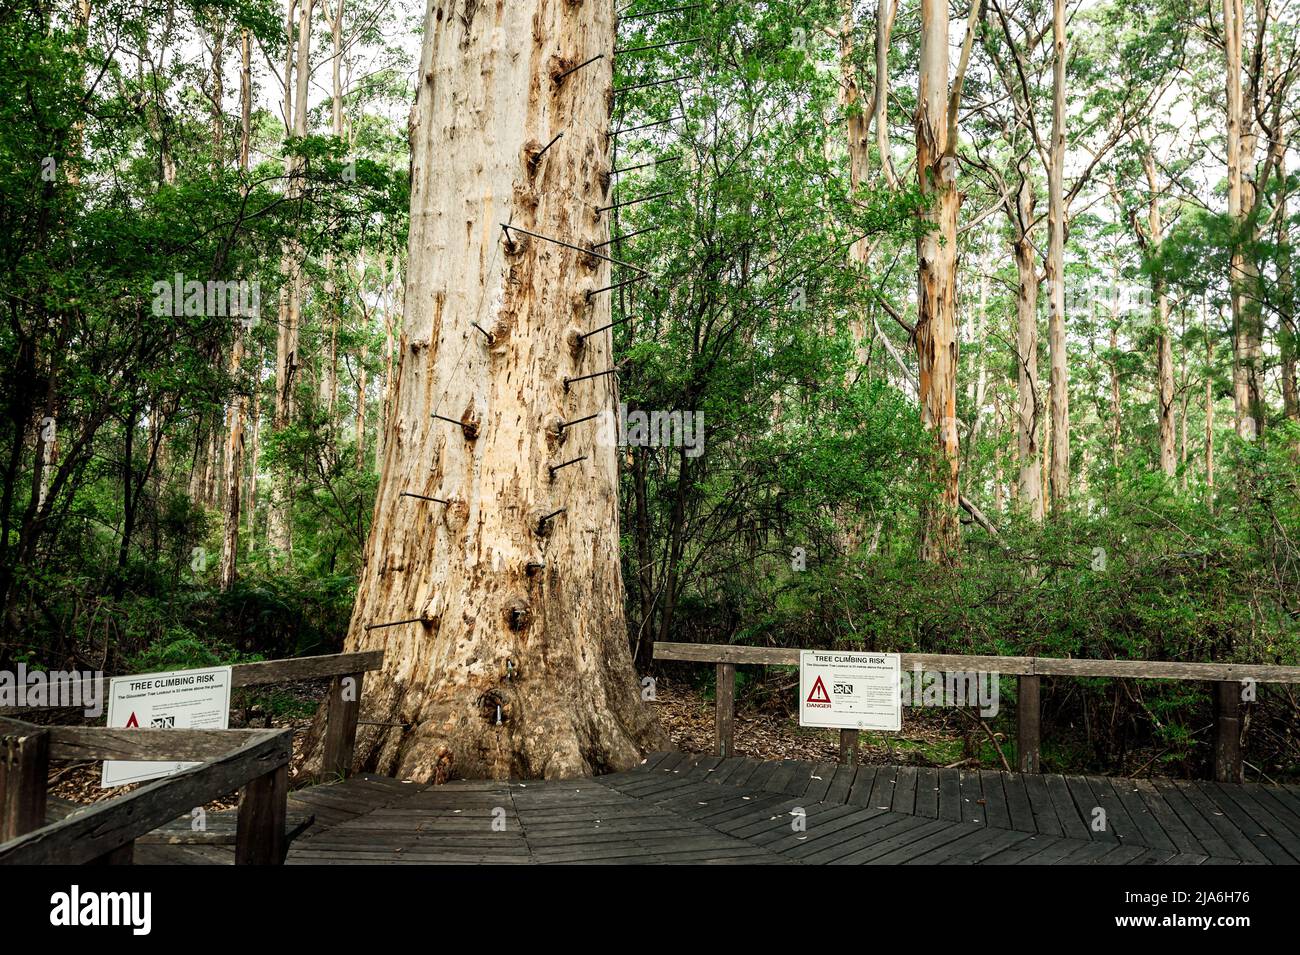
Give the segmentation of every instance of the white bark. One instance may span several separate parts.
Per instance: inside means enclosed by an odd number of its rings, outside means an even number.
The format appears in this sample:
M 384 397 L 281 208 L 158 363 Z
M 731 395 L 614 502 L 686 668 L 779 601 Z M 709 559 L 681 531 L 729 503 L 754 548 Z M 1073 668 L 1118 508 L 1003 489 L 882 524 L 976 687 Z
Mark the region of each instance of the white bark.
M 608 222 L 594 210 L 607 202 L 608 108 L 612 77 L 609 55 L 556 82 L 555 74 L 613 46 L 611 0 L 522 0 L 497 8 L 473 6 L 449 16 L 431 2 L 426 17 L 418 99 L 412 115 L 412 204 L 403 334 L 380 485 L 347 649 L 385 649 L 384 670 L 365 691 L 371 719 L 409 724 L 406 734 L 390 727 L 363 726 L 358 746 L 364 763 L 404 777 L 566 777 L 631 766 L 660 736 L 641 702 L 629 653 L 619 556 L 616 448 L 598 441 L 597 421 L 562 429 L 560 422 L 615 408 L 615 385 L 609 375 L 564 386 L 564 379 L 610 368 L 613 358 L 608 333 L 577 341 L 578 333 L 609 321 L 610 296 L 584 293 L 611 283 L 609 263 L 517 232 L 506 242 L 501 222 L 584 247 L 608 239 Z M 562 129 L 564 137 L 535 165 L 532 157 Z M 449 506 L 400 495 L 405 492 L 444 498 Z M 367 626 L 410 618 L 420 622 L 367 630 Z M 578 457 L 581 461 L 554 472 L 550 467 Z M 491 343 L 472 325 L 475 321 L 492 334 Z

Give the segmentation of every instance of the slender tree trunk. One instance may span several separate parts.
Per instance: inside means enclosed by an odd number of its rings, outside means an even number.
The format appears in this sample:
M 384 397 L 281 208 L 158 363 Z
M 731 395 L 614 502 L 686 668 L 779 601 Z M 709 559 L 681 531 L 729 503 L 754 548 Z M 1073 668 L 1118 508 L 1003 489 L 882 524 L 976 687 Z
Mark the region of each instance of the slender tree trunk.
M 503 227 L 503 223 L 583 247 L 608 239 L 608 221 L 594 211 L 607 200 L 608 118 L 614 29 L 612 0 L 522 0 L 497 8 L 474 6 L 449 17 L 431 3 L 427 8 L 418 97 L 412 116 L 411 220 L 404 328 L 388 445 L 346 649 L 384 649 L 384 669 L 364 695 L 370 719 L 410 727 L 364 725 L 357 740 L 362 763 L 405 778 L 486 777 L 568 777 L 629 767 L 662 738 L 641 701 L 629 652 L 619 554 L 616 448 L 594 421 L 564 429 L 559 422 L 613 409 L 616 386 L 608 375 L 565 386 L 564 379 L 611 367 L 611 336 L 577 337 L 609 321 L 610 297 L 584 293 L 611 283 L 609 262 Z M 600 52 L 606 56 L 561 79 L 558 74 Z M 561 130 L 566 135 L 536 164 L 537 153 Z M 449 505 L 402 496 L 403 492 L 440 497 Z
M 980 262 L 979 291 L 979 304 L 975 318 L 974 333 L 974 341 L 978 343 L 978 355 L 975 379 L 971 393 L 972 407 L 970 431 L 967 445 L 973 449 L 978 439 L 984 419 L 983 413 L 987 392 L 987 350 L 984 346 L 987 308 L 989 293 L 989 271 L 991 264 L 987 259 L 987 255 L 982 252 Z
M 924 233 L 917 239 L 918 267 L 918 313 L 915 333 L 922 423 L 935 436 L 938 451 L 930 474 L 938 492 L 924 503 L 921 516 L 920 557 L 931 563 L 955 563 L 959 556 L 958 487 L 959 449 L 956 417 L 957 361 L 956 309 L 957 225 L 960 195 L 956 187 L 955 122 L 949 123 L 948 6 L 939 0 L 922 0 L 919 83 L 915 126 L 919 188 L 928 201 L 924 217 Z
M 367 378 L 368 344 L 363 343 L 361 347 L 357 367 L 355 422 L 355 465 L 358 470 L 364 469 L 366 442 Z
M 1049 475 L 1049 491 L 1053 511 L 1069 499 L 1070 472 L 1070 421 L 1068 391 L 1068 360 L 1065 321 L 1064 253 L 1066 214 L 1063 183 L 1066 142 L 1065 96 L 1066 37 L 1065 28 L 1065 0 L 1053 0 L 1054 24 L 1053 124 L 1050 154 L 1049 179 L 1049 246 L 1046 264 L 1046 280 L 1049 291 L 1050 404 L 1052 436 Z
M 244 467 L 244 433 L 245 399 L 241 390 L 237 390 L 230 405 L 225 460 L 223 513 L 224 517 L 223 543 L 219 575 L 219 588 L 223 592 L 230 590 L 237 578 L 241 513 L 240 491 Z M 247 176 L 251 146 L 251 73 L 250 40 L 248 32 L 245 28 L 240 35 L 241 68 L 240 75 L 240 92 L 241 114 L 239 160 L 241 172 Z M 244 325 L 242 321 L 236 324 L 230 360 L 230 374 L 238 389 L 242 389 L 241 379 L 244 350 Z
M 1159 439 L 1159 459 L 1162 473 L 1170 477 L 1176 474 L 1174 411 L 1174 376 L 1168 300 L 1163 279 L 1157 274 L 1152 281 L 1156 326 L 1158 423 Z M 1142 157 L 1149 190 L 1147 251 L 1151 257 L 1159 255 L 1163 234 L 1162 218 L 1159 203 L 1160 195 L 1152 146 L 1149 142 Z
M 1202 299 L 1203 328 L 1206 346 L 1205 413 L 1205 477 L 1207 487 L 1212 489 L 1214 485 L 1214 402 L 1213 379 L 1214 370 L 1213 349 L 1213 341 L 1210 334 L 1207 303 Z
M 1300 392 L 1297 385 L 1297 326 L 1295 310 L 1295 291 L 1292 250 L 1287 217 L 1287 192 L 1284 184 L 1279 186 L 1280 191 L 1275 230 L 1275 240 L 1278 251 L 1279 354 L 1284 413 L 1287 419 L 1300 422 Z
M 1226 60 L 1228 214 L 1235 231 L 1230 260 L 1230 281 L 1234 350 L 1233 376 L 1235 428 L 1244 440 L 1254 440 L 1263 424 L 1260 414 L 1259 366 L 1262 355 L 1258 305 L 1253 300 L 1255 267 L 1243 248 L 1247 214 L 1253 203 L 1253 186 L 1243 178 L 1243 168 L 1254 154 L 1253 117 L 1246 117 L 1242 80 L 1242 33 L 1244 25 L 1243 0 L 1224 0 L 1224 41 Z
M 1018 273 L 1017 304 L 1017 387 L 1016 420 L 1018 477 L 1017 486 L 1017 504 L 1035 521 L 1042 521 L 1044 514 L 1038 439 L 1039 413 L 1038 382 L 1039 340 L 1037 308 L 1039 279 L 1029 230 L 1034 219 L 1035 199 L 1027 163 L 1023 160 L 1020 167 L 1020 182 L 1014 213 L 1011 217 L 1014 232 L 1013 251 Z
M 875 84 L 873 102 L 873 120 L 875 127 L 876 142 L 882 170 L 891 188 L 898 188 L 899 182 L 893 166 L 888 118 L 889 64 L 888 56 L 892 31 L 898 8 L 898 0 L 879 0 L 875 26 Z
M 261 365 L 260 360 L 255 363 L 255 371 L 252 382 L 253 400 L 250 420 L 251 442 L 249 457 L 250 461 L 247 492 L 247 521 L 248 549 L 250 553 L 256 549 L 257 541 L 257 491 L 261 425 Z
M 276 387 L 273 428 L 280 433 L 291 425 L 296 409 L 294 394 L 296 373 L 299 367 L 298 350 L 302 285 L 303 250 L 298 242 L 290 240 L 282 257 L 282 285 L 279 303 L 279 324 L 277 338 Z M 296 0 L 290 0 L 287 30 L 291 43 L 286 57 L 285 118 L 292 117 L 292 136 L 306 136 L 307 102 L 312 9 L 314 0 L 303 0 L 298 18 L 296 52 L 293 40 L 293 15 Z M 274 560 L 287 562 L 292 560 L 292 488 L 286 468 L 280 465 L 273 473 L 273 487 L 268 519 L 268 541 Z M 300 194 L 299 162 L 292 156 L 286 163 L 289 197 L 296 200 Z M 291 73 L 296 80 L 296 87 L 289 81 Z
M 1122 419 L 1121 388 L 1119 372 L 1119 330 L 1121 319 L 1119 300 L 1119 284 L 1120 276 L 1118 262 L 1113 269 L 1113 287 L 1110 304 L 1109 359 L 1108 363 L 1110 383 L 1110 407 L 1111 417 L 1110 426 L 1112 467 L 1118 469 L 1119 465 L 1122 433 Z
M 994 504 L 996 513 L 1002 513 L 1004 509 L 1003 421 L 1001 406 L 1000 389 L 994 387 L 994 424 L 996 439 L 994 453 Z
M 376 473 L 381 472 L 385 453 L 391 404 L 391 395 L 394 378 L 395 339 L 400 318 L 400 309 L 395 307 L 391 283 L 400 279 L 397 259 L 394 255 L 391 277 L 387 257 L 381 253 L 380 260 L 382 289 L 381 296 L 385 337 L 383 382 L 380 391 L 381 396 L 379 416 L 376 431 L 374 468 Z

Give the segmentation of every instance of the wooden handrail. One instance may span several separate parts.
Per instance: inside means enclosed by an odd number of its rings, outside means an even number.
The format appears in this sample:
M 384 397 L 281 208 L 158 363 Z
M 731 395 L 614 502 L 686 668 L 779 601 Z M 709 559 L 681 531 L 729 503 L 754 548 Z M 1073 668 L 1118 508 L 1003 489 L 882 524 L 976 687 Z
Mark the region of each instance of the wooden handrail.
M 1240 782 L 1244 776 L 1240 745 L 1240 708 L 1242 683 L 1300 683 L 1300 667 L 1267 664 L 1213 663 L 973 655 L 901 653 L 902 670 L 993 673 L 1017 676 L 1017 733 L 1018 767 L 1022 773 L 1040 772 L 1040 677 L 1047 676 L 1186 680 L 1214 682 L 1215 724 L 1213 763 L 1216 782 Z M 716 755 L 734 756 L 734 684 L 736 664 L 798 666 L 800 649 L 728 645 L 655 642 L 654 659 L 714 664 L 717 670 L 716 716 Z M 857 761 L 858 730 L 841 730 L 840 762 Z
M 247 743 L 253 734 L 264 733 L 266 729 L 127 729 L 100 727 L 51 725 L 40 727 L 48 736 L 49 759 L 57 760 L 204 761 L 220 757 Z M 0 717 L 0 733 L 17 735 L 32 726 L 21 721 Z
M 127 729 L 77 726 L 38 726 L 0 716 L 0 863 L 35 863 L 132 862 L 134 841 L 191 809 L 239 789 L 240 795 L 236 845 L 236 864 L 282 864 L 286 851 L 288 766 L 292 751 L 292 730 Z M 321 778 L 351 775 L 363 674 L 382 667 L 383 650 L 233 665 L 232 686 L 243 687 L 332 676 L 327 702 Z M 58 822 L 44 825 L 49 759 L 119 759 L 149 761 L 202 761 L 200 765 L 172 774 L 127 795 L 92 806 Z M 107 677 L 99 688 L 107 692 Z
M 242 745 L 224 755 L 143 786 L 134 792 L 109 800 L 0 844 L 0 864 L 82 864 L 109 856 L 132 844 L 136 839 L 194 808 L 243 788 L 238 824 L 249 847 L 241 854 L 237 846 L 237 862 L 281 861 L 284 836 L 284 803 L 267 813 L 264 800 L 259 799 L 257 815 L 244 811 L 249 791 L 283 793 L 292 749 L 292 730 L 253 730 Z
M 1007 675 L 1022 675 L 1229 681 L 1252 679 L 1259 683 L 1300 683 L 1300 666 L 1283 666 L 1267 664 L 1221 664 L 1166 661 L 1118 660 L 948 654 L 901 653 L 901 667 L 905 670 L 918 668 L 948 672 L 994 672 Z M 654 659 L 711 663 L 798 665 L 800 649 L 664 642 L 655 642 Z
M 359 673 L 380 670 L 384 654 L 381 650 L 352 653 L 345 653 L 238 664 L 231 665 L 231 688 L 242 688 L 302 680 L 352 676 Z M 68 685 L 69 693 L 80 693 L 79 699 L 89 698 L 82 688 L 87 681 L 70 681 Z M 107 699 L 110 677 L 97 678 L 100 699 Z M 0 707 L 0 713 L 28 712 L 35 708 L 30 707 Z

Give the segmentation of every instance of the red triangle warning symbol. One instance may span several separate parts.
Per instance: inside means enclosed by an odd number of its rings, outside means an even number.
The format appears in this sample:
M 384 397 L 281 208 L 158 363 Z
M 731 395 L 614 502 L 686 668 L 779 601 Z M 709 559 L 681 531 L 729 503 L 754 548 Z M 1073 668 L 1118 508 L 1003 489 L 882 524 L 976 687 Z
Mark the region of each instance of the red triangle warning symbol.
M 830 703 L 831 701 L 821 677 L 818 676 L 806 701 L 809 703 Z
M 139 724 L 136 715 L 133 711 L 124 728 L 139 728 Z

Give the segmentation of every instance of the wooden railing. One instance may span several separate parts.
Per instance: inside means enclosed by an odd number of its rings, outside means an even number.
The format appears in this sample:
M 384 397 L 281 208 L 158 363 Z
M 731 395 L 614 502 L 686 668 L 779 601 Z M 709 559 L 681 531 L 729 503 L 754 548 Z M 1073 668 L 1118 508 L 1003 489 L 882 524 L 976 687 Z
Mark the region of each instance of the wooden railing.
M 975 672 L 1017 676 L 1018 685 L 1017 720 L 1017 763 L 1020 772 L 1040 772 L 1040 678 L 1046 676 L 1189 680 L 1214 683 L 1215 727 L 1213 756 L 1214 778 L 1221 782 L 1241 782 L 1243 769 L 1240 745 L 1240 708 L 1243 683 L 1300 683 L 1300 667 L 1269 665 L 1188 663 L 1161 661 L 1071 659 L 1056 658 L 902 653 L 901 669 L 940 672 Z M 715 664 L 717 671 L 715 754 L 727 757 L 734 754 L 734 685 L 736 665 L 799 665 L 799 649 L 655 642 L 654 659 Z M 857 762 L 858 734 L 857 730 L 841 730 L 840 762 Z
M 247 730 L 132 729 L 74 726 L 40 726 L 0 716 L 0 863 L 130 864 L 135 840 L 204 804 L 238 790 L 240 794 L 235 842 L 235 864 L 281 864 L 287 851 L 286 829 L 289 762 L 292 754 L 292 730 L 267 729 Z M 233 665 L 232 687 L 246 687 L 317 678 L 332 678 L 328 697 L 321 777 L 346 777 L 351 772 L 363 675 L 382 666 L 382 650 Z M 87 760 L 196 761 L 201 764 L 149 783 L 130 793 L 83 809 L 57 822 L 46 824 L 46 791 L 49 760 Z

